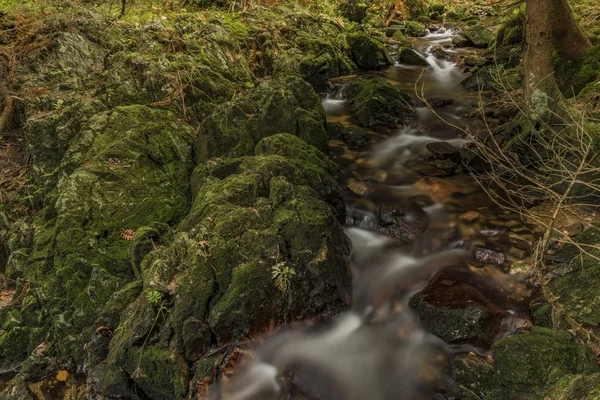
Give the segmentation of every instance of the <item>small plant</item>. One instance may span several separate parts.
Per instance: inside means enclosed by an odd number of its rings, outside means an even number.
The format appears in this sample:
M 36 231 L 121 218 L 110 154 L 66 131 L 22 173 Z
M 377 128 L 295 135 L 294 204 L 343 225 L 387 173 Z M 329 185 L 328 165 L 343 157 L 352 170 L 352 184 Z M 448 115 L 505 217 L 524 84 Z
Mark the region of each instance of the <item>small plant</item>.
M 285 292 L 289 289 L 290 285 L 291 278 L 296 275 L 295 270 L 284 262 L 279 262 L 272 267 L 272 277 L 274 281 L 275 285 L 280 291 Z
M 159 292 L 155 290 L 149 290 L 146 294 L 148 302 L 153 306 L 157 306 L 161 303 L 163 295 Z

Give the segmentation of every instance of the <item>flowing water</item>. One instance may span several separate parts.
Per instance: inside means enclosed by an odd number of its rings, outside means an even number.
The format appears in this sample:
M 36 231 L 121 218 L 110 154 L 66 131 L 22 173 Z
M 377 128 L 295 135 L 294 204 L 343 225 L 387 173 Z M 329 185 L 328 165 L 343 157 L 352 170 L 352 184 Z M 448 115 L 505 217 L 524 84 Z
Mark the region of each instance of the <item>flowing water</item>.
M 472 178 L 461 172 L 448 176 L 437 176 L 422 158 L 428 155 L 426 144 L 442 140 L 463 149 L 470 141 L 460 129 L 468 128 L 472 133 L 481 128 L 477 119 L 464 117 L 477 108 L 479 94 L 466 91 L 459 82 L 465 77 L 453 60 L 478 50 L 445 48 L 449 59 L 438 59 L 432 52 L 434 46 L 448 46 L 455 32 L 450 28 L 441 28 L 415 41 L 415 49 L 425 56 L 429 66 L 424 68 L 397 64 L 385 71 L 368 76 L 382 76 L 395 86 L 414 96 L 417 106 L 417 119 L 411 124 L 395 130 L 369 131 L 369 148 L 358 151 L 350 148 L 341 140 L 330 139 L 332 154 L 342 171 L 342 183 L 346 188 L 347 215 L 346 232 L 352 243 L 351 263 L 354 282 L 354 298 L 350 310 L 325 323 L 288 328 L 272 336 L 253 352 L 246 364 L 215 398 L 242 400 L 296 399 L 409 400 L 458 398 L 457 390 L 448 373 L 447 362 L 452 355 L 463 352 L 487 353 L 486 346 L 459 339 L 449 344 L 424 329 L 419 318 L 410 308 L 410 299 L 423 289 L 433 305 L 461 310 L 474 304 L 488 309 L 497 319 L 489 336 L 496 338 L 509 334 L 528 319 L 528 288 L 509 272 L 527 256 L 534 238 L 531 229 L 515 215 L 499 209 Z M 356 77 L 344 77 L 334 82 L 335 87 L 323 102 L 329 121 L 352 126 L 344 98 L 344 83 Z M 415 88 L 430 101 L 444 105 L 434 113 L 416 98 Z

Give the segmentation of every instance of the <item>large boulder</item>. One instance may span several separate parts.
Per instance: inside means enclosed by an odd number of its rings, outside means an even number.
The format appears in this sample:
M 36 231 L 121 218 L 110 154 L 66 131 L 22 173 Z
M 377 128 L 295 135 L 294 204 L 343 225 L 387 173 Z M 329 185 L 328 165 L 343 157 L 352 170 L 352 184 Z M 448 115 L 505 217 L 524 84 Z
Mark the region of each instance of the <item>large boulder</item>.
M 362 127 L 374 127 L 379 126 L 394 127 L 411 121 L 415 115 L 412 99 L 405 93 L 391 86 L 391 84 L 382 78 L 375 78 L 371 79 L 358 79 L 352 82 L 346 87 L 345 92 L 350 106 L 350 110 L 353 116 Z
M 122 315 L 116 335 L 111 341 L 105 364 L 90 366 L 91 371 L 125 371 L 147 393 L 163 393 L 152 398 L 181 398 L 181 370 L 177 365 L 200 361 L 210 350 L 264 331 L 283 322 L 320 314 L 333 315 L 346 307 L 350 297 L 350 275 L 345 257 L 349 249 L 339 221 L 343 216 L 343 202 L 340 189 L 333 176 L 337 167 L 322 153 L 292 134 L 277 134 L 262 139 L 255 147 L 252 155 L 208 161 L 197 167 L 193 175 L 194 205 L 170 245 L 153 251 L 145 257 L 141 267 L 144 291 Z M 122 372 L 114 374 L 93 373 L 99 378 L 94 387 L 106 396 L 123 378 Z M 156 328 L 152 322 L 161 307 L 167 308 L 169 318 L 159 318 Z M 160 380 L 152 374 L 153 368 L 161 368 Z M 144 338 L 150 338 L 151 347 L 143 349 Z M 149 356 L 149 366 L 143 361 Z
M 354 61 L 361 70 L 365 71 L 385 68 L 393 64 L 393 60 L 383 43 L 366 35 L 359 33 L 348 35 L 347 40 L 351 50 Z
M 600 398 L 600 373 L 589 375 L 567 375 L 563 377 L 549 389 L 544 400 L 569 400 L 573 399 L 584 400 L 594 400 Z
M 480 24 L 476 24 L 469 27 L 465 29 L 462 33 L 463 36 L 467 38 L 474 47 L 481 48 L 487 48 L 491 42 L 494 38 L 494 34 L 490 31 L 484 26 Z
M 215 157 L 237 157 L 253 154 L 255 146 L 261 139 L 277 133 L 289 133 L 297 136 L 324 152 L 329 151 L 326 132 L 326 117 L 319 97 L 308 82 L 296 77 L 288 77 L 269 84 L 260 85 L 248 91 L 229 102 L 222 104 L 202 123 L 195 145 L 196 160 L 199 164 Z
M 32 222 L 35 230 L 32 247 L 13 254 L 28 256 L 12 272 L 31 282 L 37 289 L 22 294 L 24 299 L 18 313 L 27 318 L 19 318 L 17 324 L 0 337 L 0 369 L 9 368 L 20 362 L 43 340 L 49 341 L 49 352 L 63 360 L 81 359 L 84 341 L 99 317 L 109 305 L 109 299 L 139 273 L 131 261 L 131 240 L 145 225 L 177 223 L 186 213 L 189 206 L 189 177 L 192 167 L 191 143 L 194 133 L 189 125 L 179 122 L 174 114 L 142 106 L 126 106 L 98 114 L 88 121 L 82 121 L 78 132 L 68 147 L 58 169 L 58 185 L 49 195 L 46 209 Z M 6 321 L 6 309 L 0 312 L 0 321 Z M 43 304 L 36 293 L 44 293 Z M 54 321 L 49 329 L 49 321 Z

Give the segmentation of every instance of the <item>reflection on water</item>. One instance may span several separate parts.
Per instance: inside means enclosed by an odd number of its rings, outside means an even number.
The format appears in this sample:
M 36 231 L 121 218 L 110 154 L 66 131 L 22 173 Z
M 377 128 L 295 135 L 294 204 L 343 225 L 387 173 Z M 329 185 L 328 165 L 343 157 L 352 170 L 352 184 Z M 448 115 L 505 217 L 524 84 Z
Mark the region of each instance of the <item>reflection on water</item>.
M 351 265 L 355 284 L 351 309 L 324 324 L 304 324 L 283 330 L 265 340 L 231 381 L 211 393 L 212 399 L 259 400 L 282 399 L 421 400 L 454 398 L 457 391 L 447 373 L 447 357 L 458 352 L 473 351 L 483 355 L 486 351 L 467 344 L 449 345 L 423 328 L 419 319 L 409 308 L 409 300 L 426 286 L 440 302 L 459 309 L 473 303 L 472 293 L 483 293 L 485 306 L 492 306 L 497 323 L 491 339 L 509 334 L 519 322 L 527 318 L 528 288 L 497 266 L 484 265 L 473 257 L 474 249 L 482 246 L 506 255 L 507 263 L 527 257 L 521 242 L 521 253 L 515 250 L 514 237 L 523 242 L 534 237 L 517 216 L 501 212 L 471 179 L 461 174 L 443 178 L 424 176 L 420 168 L 429 151 L 426 145 L 444 141 L 457 149 L 464 149 L 468 142 L 461 130 L 447 125 L 446 120 L 462 128 L 477 129 L 477 120 L 464 118 L 464 112 L 473 110 L 477 103 L 477 95 L 467 92 L 459 83 L 464 77 L 453 59 L 437 59 L 432 47 L 449 45 L 456 30 L 440 27 L 423 38 L 415 39 L 415 49 L 421 52 L 429 63 L 429 67 L 394 66 L 383 72 L 365 76 L 382 76 L 417 99 L 414 89 L 422 84 L 427 100 L 434 100 L 435 112 L 418 103 L 416 122 L 396 130 L 370 131 L 372 147 L 363 151 L 350 150 L 341 140 L 331 139 L 332 154 L 342 169 L 342 183 L 347 186 L 347 235 L 352 243 Z M 354 77 L 338 79 L 335 87 L 322 102 L 330 120 L 353 125 L 344 101 L 344 82 Z M 470 289 L 447 292 L 451 280 Z M 452 56 L 464 54 L 463 49 L 445 49 Z

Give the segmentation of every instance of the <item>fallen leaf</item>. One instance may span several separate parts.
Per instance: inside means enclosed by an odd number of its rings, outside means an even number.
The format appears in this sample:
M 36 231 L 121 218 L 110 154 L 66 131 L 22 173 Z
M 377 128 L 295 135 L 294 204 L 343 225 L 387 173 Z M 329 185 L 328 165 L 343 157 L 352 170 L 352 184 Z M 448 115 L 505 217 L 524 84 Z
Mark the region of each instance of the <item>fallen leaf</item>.
M 68 371 L 64 370 L 60 370 L 57 375 L 56 378 L 57 380 L 62 382 L 66 382 L 67 379 L 69 374 Z

